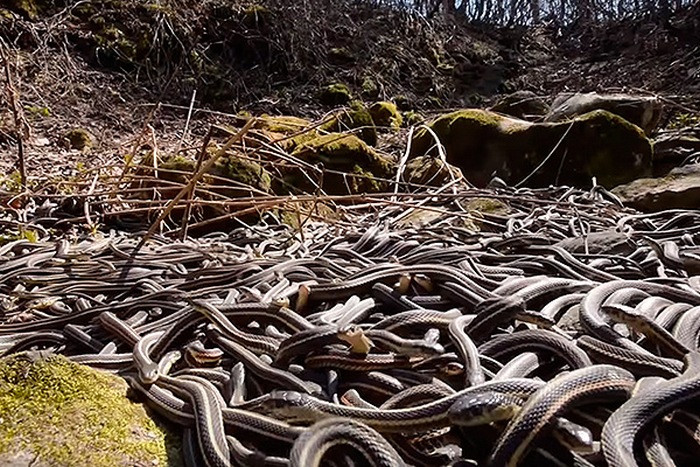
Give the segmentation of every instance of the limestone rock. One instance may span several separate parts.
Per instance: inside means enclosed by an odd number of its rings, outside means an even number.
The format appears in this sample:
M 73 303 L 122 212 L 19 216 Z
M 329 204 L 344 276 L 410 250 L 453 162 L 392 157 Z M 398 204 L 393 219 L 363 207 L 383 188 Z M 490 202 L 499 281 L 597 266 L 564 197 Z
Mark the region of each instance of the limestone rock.
M 351 94 L 347 85 L 340 83 L 334 83 L 322 88 L 319 95 L 319 99 L 322 104 L 331 106 L 338 105 L 343 105 L 349 102 L 351 98 Z
M 607 94 L 603 95 L 593 92 L 589 93 L 563 93 L 558 95 L 551 106 L 551 110 L 544 121 L 553 122 L 563 121 L 599 109 L 613 113 L 642 128 L 646 135 L 651 135 L 658 126 L 663 108 L 661 103 L 656 97 L 638 96 L 623 94 Z
M 358 101 L 353 101 L 348 109 L 344 109 L 335 114 L 328 122 L 320 126 L 319 130 L 330 132 L 342 132 L 350 130 L 354 130 L 358 137 L 370 146 L 375 146 L 377 143 L 377 131 L 374 121 L 370 112 L 362 102 Z
M 462 175 L 459 169 L 442 162 L 439 158 L 428 156 L 420 156 L 407 162 L 403 175 L 403 180 L 408 183 L 432 186 L 441 186 L 455 179 L 461 178 Z
M 321 165 L 325 170 L 322 179 L 322 189 L 329 194 L 344 194 L 382 191 L 387 189 L 388 185 L 384 180 L 392 178 L 393 166 L 392 162 L 375 151 L 358 137 L 350 134 L 338 133 L 331 133 L 304 143 L 295 149 L 292 155 L 308 163 L 315 165 Z M 305 191 L 314 192 L 315 188 L 298 169 L 294 168 L 284 174 L 285 187 L 291 186 Z M 319 175 L 308 169 L 307 174 L 318 181 Z M 275 190 L 279 192 L 284 190 Z
M 35 351 L 11 356 L 0 360 L 0 465 L 11 465 L 19 467 L 78 466 L 152 466 L 181 465 L 179 444 L 172 444 L 172 438 L 148 417 L 142 405 L 134 403 L 126 397 L 127 385 L 120 378 L 71 362 L 63 357 Z
M 696 154 L 700 154 L 700 127 L 688 127 L 678 129 L 665 131 L 654 139 L 653 174 L 656 177 L 663 176 L 669 173 L 672 169 L 681 165 L 688 158 Z
M 369 107 L 369 112 L 375 125 L 379 127 L 390 129 L 397 129 L 402 126 L 403 119 L 395 104 L 389 102 L 381 101 L 373 104 Z
M 603 110 L 594 111 L 576 118 L 570 122 L 552 123 L 534 123 L 507 117 L 486 110 L 468 109 L 443 115 L 429 125 L 445 148 L 447 162 L 461 169 L 465 177 L 478 187 L 485 187 L 495 174 L 512 186 L 526 180 L 525 186 L 539 187 L 557 184 L 590 187 L 592 177 L 596 177 L 599 185 L 610 188 L 650 174 L 652 146 L 640 129 L 618 116 Z M 412 142 L 411 153 L 413 157 L 437 153 L 433 135 L 424 129 L 417 131 Z
M 628 184 L 617 187 L 612 190 L 626 205 L 645 212 L 656 212 L 669 209 L 697 209 L 700 205 L 700 164 L 693 164 L 674 169 L 667 176 L 656 178 L 647 178 L 636 180 Z
M 531 91 L 519 91 L 503 96 L 491 109 L 492 111 L 497 112 L 525 120 L 532 120 L 545 116 L 549 111 L 549 107 L 543 99 Z

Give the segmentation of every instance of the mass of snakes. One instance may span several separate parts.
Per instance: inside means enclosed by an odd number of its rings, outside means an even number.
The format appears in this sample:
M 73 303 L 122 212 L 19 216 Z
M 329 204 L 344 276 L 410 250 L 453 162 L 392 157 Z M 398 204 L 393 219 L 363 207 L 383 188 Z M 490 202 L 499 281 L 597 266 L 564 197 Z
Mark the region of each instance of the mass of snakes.
M 146 403 L 154 417 L 171 422 L 181 432 L 183 461 L 190 466 L 516 466 L 658 466 L 693 465 L 700 452 L 700 211 L 674 210 L 645 214 L 626 209 L 605 189 L 468 189 L 411 203 L 371 203 L 348 208 L 342 222 L 308 220 L 300 227 L 289 227 L 271 212 L 256 223 L 181 241 L 156 234 L 140 246 L 144 234 L 113 231 L 88 234 L 50 232 L 28 217 L 39 238 L 5 241 L 0 248 L 0 353 L 47 352 L 118 375 L 128 383 L 132 398 Z

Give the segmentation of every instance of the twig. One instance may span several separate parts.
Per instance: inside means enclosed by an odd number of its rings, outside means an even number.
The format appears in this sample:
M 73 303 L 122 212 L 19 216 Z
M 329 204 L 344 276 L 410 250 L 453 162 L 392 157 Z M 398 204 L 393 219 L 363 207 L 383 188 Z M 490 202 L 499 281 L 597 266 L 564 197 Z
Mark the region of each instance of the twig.
M 177 149 L 174 153 L 179 154 L 183 144 L 188 132 L 192 114 L 193 112 L 196 95 L 196 90 L 197 89 L 193 90 L 191 99 L 184 128 L 183 133 L 178 143 Z
M 191 189 L 187 192 L 187 202 L 185 212 L 181 224 L 180 239 L 184 240 L 187 235 L 189 219 L 191 214 L 192 204 L 192 200 L 194 197 L 196 185 L 192 185 Z M 207 149 L 209 145 L 214 127 L 210 126 L 209 130 L 203 142 L 194 168 L 193 173 L 198 173 L 207 154 Z
M 215 153 L 212 156 L 193 176 L 189 182 L 173 199 L 169 201 L 165 208 L 151 226 L 131 253 L 133 259 L 138 252 L 159 227 L 162 221 L 166 218 L 181 199 L 186 196 L 197 182 L 214 164 L 226 151 L 236 143 L 241 140 L 257 120 L 256 118 L 251 118 L 236 135 L 232 136 L 224 145 L 224 146 Z
M 15 128 L 15 134 L 17 139 L 18 153 L 18 163 L 22 190 L 27 189 L 27 179 L 24 146 L 24 140 L 29 138 L 29 126 L 23 114 L 21 106 L 19 104 L 19 93 L 14 85 L 9 57 L 9 49 L 4 40 L 0 37 L 0 56 L 4 63 L 6 82 L 6 88 L 8 103 L 12 112 Z

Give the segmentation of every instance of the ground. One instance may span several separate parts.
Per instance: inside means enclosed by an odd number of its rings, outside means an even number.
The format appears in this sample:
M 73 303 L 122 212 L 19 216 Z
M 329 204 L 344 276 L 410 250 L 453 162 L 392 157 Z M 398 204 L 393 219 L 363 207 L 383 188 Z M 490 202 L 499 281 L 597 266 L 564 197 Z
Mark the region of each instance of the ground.
M 331 7 L 310 3 L 315 9 L 291 8 L 284 2 L 269 0 L 258 4 L 232 0 L 225 9 L 218 1 L 169 0 L 156 4 L 128 1 L 99 0 L 89 12 L 86 5 L 70 9 L 43 6 L 55 3 L 36 1 L 36 14 L 17 9 L 0 9 L 0 33 L 8 44 L 6 53 L 17 96 L 30 130 L 25 149 L 29 176 L 69 176 L 93 167 L 124 164 L 124 160 L 145 150 L 169 153 L 199 146 L 212 123 L 235 123 L 244 114 L 292 115 L 318 121 L 332 109 L 320 97 L 328 86 L 347 87 L 353 99 L 395 102 L 408 122 L 416 123 L 415 115 L 432 116 L 444 109 L 489 105 L 504 93 L 526 88 L 548 98 L 563 90 L 631 91 L 659 95 L 668 107 L 665 123 L 680 115 L 697 115 L 700 90 L 700 54 L 693 39 L 700 31 L 700 7 L 692 7 L 663 24 L 641 20 L 605 27 L 556 28 L 552 23 L 537 28 L 508 30 L 466 25 L 457 20 L 434 19 L 429 23 L 383 8 L 341 3 Z M 0 110 L 0 169 L 10 175 L 17 167 L 14 122 L 5 99 Z M 401 138 L 391 134 L 380 137 L 379 148 L 400 153 Z M 67 144 L 68 133 L 90 135 L 90 146 Z M 190 101 L 195 104 L 188 118 Z

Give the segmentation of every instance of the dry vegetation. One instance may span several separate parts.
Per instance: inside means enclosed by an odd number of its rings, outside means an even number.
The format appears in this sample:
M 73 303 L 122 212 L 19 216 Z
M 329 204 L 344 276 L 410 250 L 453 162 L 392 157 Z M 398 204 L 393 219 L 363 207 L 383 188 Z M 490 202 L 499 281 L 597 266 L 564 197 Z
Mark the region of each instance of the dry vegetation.
M 501 94 L 525 88 L 546 97 L 562 90 L 642 89 L 662 96 L 678 114 L 698 111 L 700 55 L 692 39 L 700 34 L 700 4 L 680 5 L 674 14 L 639 16 L 619 23 L 579 22 L 571 14 L 557 21 L 541 11 L 538 25 L 519 26 L 515 23 L 531 23 L 533 16 L 512 19 L 510 28 L 496 27 L 455 3 L 451 12 L 434 8 L 439 2 L 414 5 L 434 15 L 419 15 L 392 2 L 261 1 L 167 0 L 149 3 L 135 0 L 96 0 L 87 2 L 37 1 L 10 2 L 12 9 L 0 9 L 0 36 L 3 40 L 3 89 L 0 119 L 0 166 L 7 174 L 2 183 L 2 204 L 18 213 L 28 209 L 63 219 L 56 227 L 78 224 L 93 230 L 104 224 L 125 228 L 143 228 L 145 224 L 183 234 L 189 218 L 190 227 L 221 226 L 210 219 L 247 221 L 269 209 L 302 223 L 309 217 L 330 215 L 322 207 L 369 199 L 361 193 L 348 198 L 321 191 L 323 170 L 296 157 L 286 142 L 301 132 L 270 132 L 255 123 L 238 133 L 251 114 L 294 115 L 311 119 L 310 132 L 323 125 L 338 111 L 338 104 L 324 105 L 319 95 L 327 85 L 344 84 L 357 101 L 393 100 L 410 120 L 442 109 L 487 105 Z M 203 176 L 194 190 L 194 177 L 178 166 L 159 167 L 159 162 L 184 157 L 199 167 L 216 155 L 229 153 L 271 169 L 272 185 L 285 179 L 278 166 L 298 167 L 310 174 L 311 189 L 273 193 L 257 187 L 222 192 L 215 177 Z M 398 159 L 405 150 L 407 129 L 380 134 L 376 150 L 384 157 Z M 380 180 L 389 191 L 413 192 L 425 187 L 394 183 L 392 177 Z M 21 180 L 16 151 L 22 143 L 28 181 Z

